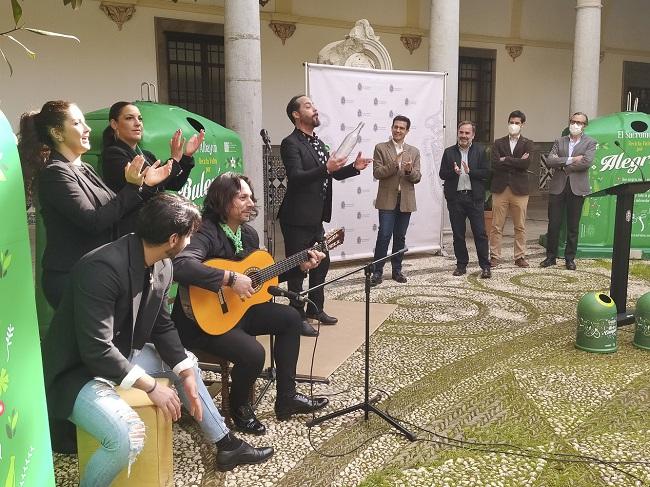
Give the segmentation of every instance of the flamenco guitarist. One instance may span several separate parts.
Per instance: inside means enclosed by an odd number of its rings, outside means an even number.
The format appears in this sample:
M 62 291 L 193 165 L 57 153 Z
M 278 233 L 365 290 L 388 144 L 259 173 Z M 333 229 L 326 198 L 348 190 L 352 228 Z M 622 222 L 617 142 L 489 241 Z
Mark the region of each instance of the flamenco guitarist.
M 174 304 L 172 316 L 177 326 L 182 343 L 188 348 L 202 350 L 225 358 L 233 363 L 230 402 L 234 426 L 240 431 L 258 435 L 265 434 L 266 428 L 256 417 L 248 398 L 249 390 L 264 366 L 265 350 L 254 336 L 269 334 L 275 335 L 274 352 L 277 374 L 275 412 L 277 419 L 285 420 L 296 414 L 308 413 L 325 407 L 329 400 L 321 397 L 309 398 L 295 391 L 296 362 L 298 358 L 302 320 L 298 311 L 291 306 L 270 302 L 251 306 L 234 328 L 221 335 L 211 335 L 204 332 L 195 321 L 186 316 L 180 292 Z M 220 258 L 239 260 L 259 247 L 259 235 L 247 222 L 256 215 L 255 198 L 248 177 L 228 171 L 212 181 L 205 198 L 202 223 L 189 245 L 174 260 L 174 277 L 181 285 L 200 287 L 217 293 L 223 286 L 229 286 L 244 300 L 252 296 L 254 291 L 249 276 L 227 270 L 216 269 L 203 264 L 207 259 Z M 308 261 L 280 276 L 281 280 L 292 274 L 300 275 L 316 267 L 326 254 L 310 250 Z

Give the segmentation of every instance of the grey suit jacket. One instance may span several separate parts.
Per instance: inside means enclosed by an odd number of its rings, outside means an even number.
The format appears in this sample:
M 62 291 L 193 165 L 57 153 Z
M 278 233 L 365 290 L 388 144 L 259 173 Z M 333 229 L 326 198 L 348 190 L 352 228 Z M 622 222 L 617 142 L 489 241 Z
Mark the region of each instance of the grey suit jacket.
M 407 175 L 396 162 L 397 154 L 393 141 L 389 141 L 375 145 L 373 157 L 373 178 L 380 180 L 375 205 L 376 209 L 387 210 L 395 209 L 397 201 L 398 187 L 401 191 L 400 212 L 413 212 L 417 210 L 414 184 L 418 183 L 421 179 L 420 162 L 420 154 L 418 148 L 404 143 L 404 152 L 409 155 L 413 165 L 412 171 Z
M 146 342 L 152 342 L 163 360 L 172 368 L 187 357 L 167 308 L 167 294 L 172 278 L 172 264 L 168 258 L 153 265 L 151 285 L 145 302 L 140 308 L 145 280 L 145 269 L 142 243 L 134 234 L 130 234 L 85 255 L 73 268 L 71 282 L 53 319 L 42 346 L 44 376 L 49 414 L 58 419 L 68 419 L 81 388 L 94 377 L 101 377 L 119 384 L 133 367 L 128 358 L 132 350 L 142 348 Z
M 597 144 L 596 140 L 582 133 L 582 137 L 573 150 L 572 157 L 583 155 L 582 161 L 577 162 L 573 161 L 570 165 L 566 165 L 569 155 L 569 136 L 564 136 L 556 139 L 546 161 L 547 166 L 555 169 L 553 176 L 549 184 L 549 192 L 552 194 L 560 194 L 564 189 L 567 182 L 567 177 L 572 192 L 576 195 L 584 196 L 591 193 L 588 172 L 593 162 Z

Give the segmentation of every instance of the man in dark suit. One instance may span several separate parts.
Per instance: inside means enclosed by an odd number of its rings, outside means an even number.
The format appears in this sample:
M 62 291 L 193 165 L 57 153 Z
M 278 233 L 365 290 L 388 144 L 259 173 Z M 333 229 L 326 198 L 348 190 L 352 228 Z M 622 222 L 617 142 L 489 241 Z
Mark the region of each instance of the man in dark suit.
M 469 219 L 474 239 L 481 272 L 481 278 L 491 278 L 488 240 L 485 228 L 484 213 L 485 186 L 490 170 L 489 163 L 484 148 L 479 144 L 473 142 L 475 134 L 475 124 L 470 121 L 463 121 L 458 124 L 458 142 L 444 151 L 438 176 L 444 181 L 444 193 L 447 203 L 452 230 L 454 251 L 457 261 L 453 276 L 460 276 L 466 273 L 469 257 L 465 240 L 466 220 Z
M 347 157 L 339 157 L 335 154 L 331 155 L 325 145 L 314 133 L 314 129 L 320 125 L 318 111 L 310 98 L 304 95 L 293 96 L 286 108 L 287 115 L 295 127 L 294 131 L 281 142 L 281 157 L 286 170 L 288 182 L 287 191 L 278 213 L 284 240 L 286 257 L 292 255 L 309 247 L 324 236 L 323 222 L 331 221 L 332 203 L 332 179 L 342 180 L 359 174 L 373 160 L 363 158 L 360 152 L 352 164 L 345 165 Z M 334 325 L 338 320 L 324 312 L 324 288 L 309 293 L 309 299 L 314 302 L 316 308 L 309 304 L 306 311 L 306 317 L 318 320 L 325 325 Z M 318 267 L 309 271 L 309 288 L 324 283 L 329 267 L 329 253 Z M 304 277 L 288 279 L 288 289 L 294 292 L 301 292 Z M 305 312 L 301 303 L 292 300 L 292 304 L 305 318 Z
M 502 237 L 506 218 L 509 212 L 512 216 L 515 237 L 514 242 L 514 262 L 517 266 L 525 268 L 530 266 L 525 258 L 526 254 L 526 237 L 525 226 L 528 201 L 529 197 L 528 176 L 528 168 L 530 164 L 530 155 L 533 150 L 533 141 L 521 135 L 521 130 L 526 121 L 526 115 L 517 109 L 508 116 L 508 135 L 495 140 L 491 154 L 492 170 L 492 177 L 491 184 L 493 217 L 491 229 L 487 229 L 490 233 L 490 250 L 491 258 L 490 262 L 492 269 L 500 263 Z
M 579 223 L 585 195 L 590 194 L 590 185 L 588 175 L 588 170 L 592 164 L 597 146 L 596 140 L 584 134 L 584 129 L 588 124 L 588 116 L 581 112 L 576 112 L 569 118 L 569 135 L 557 138 L 546 160 L 547 166 L 555 170 L 549 184 L 548 223 L 546 259 L 541 262 L 540 267 L 548 267 L 556 264 L 560 226 L 565 215 L 566 217 L 566 244 L 564 254 L 566 270 L 576 270 L 575 257 L 577 251 Z
M 74 267 L 71 280 L 43 343 L 43 363 L 49 415 L 59 420 L 68 419 L 95 437 L 101 445 L 89 460 L 80 485 L 109 485 L 118 473 L 132 463 L 143 448 L 145 439 L 144 424 L 138 415 L 114 390 L 115 383 L 126 389 L 134 387 L 146 392 L 151 401 L 162 410 L 166 417 L 176 420 L 180 417 L 181 401 L 199 423 L 206 440 L 216 443 L 218 449 L 216 461 L 218 470 L 230 470 L 239 464 L 263 462 L 273 454 L 272 448 L 256 449 L 230 434 L 203 383 L 195 359 L 184 350 L 167 308 L 167 297 L 172 278 L 171 258 L 184 248 L 201 220 L 198 209 L 190 202 L 178 196 L 163 193 L 149 201 L 140 212 L 137 224 L 137 234 L 130 234 L 85 255 Z M 167 377 L 174 383 L 175 389 L 156 383 L 154 377 Z

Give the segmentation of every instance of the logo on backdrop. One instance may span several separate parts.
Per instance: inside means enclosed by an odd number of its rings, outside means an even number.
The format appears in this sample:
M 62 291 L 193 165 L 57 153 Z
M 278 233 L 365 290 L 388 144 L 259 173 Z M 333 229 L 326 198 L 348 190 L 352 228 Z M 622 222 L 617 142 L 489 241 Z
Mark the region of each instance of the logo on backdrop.
M 389 85 L 389 90 L 391 93 L 396 92 L 402 91 L 402 89 L 401 87 L 397 87 L 392 84 Z
M 363 238 L 359 236 L 356 241 L 358 245 L 369 242 L 371 240 L 368 238 Z
M 340 207 L 341 205 L 341 209 L 345 209 L 349 207 L 353 207 L 355 205 L 352 203 L 347 203 L 344 201 L 342 201 Z

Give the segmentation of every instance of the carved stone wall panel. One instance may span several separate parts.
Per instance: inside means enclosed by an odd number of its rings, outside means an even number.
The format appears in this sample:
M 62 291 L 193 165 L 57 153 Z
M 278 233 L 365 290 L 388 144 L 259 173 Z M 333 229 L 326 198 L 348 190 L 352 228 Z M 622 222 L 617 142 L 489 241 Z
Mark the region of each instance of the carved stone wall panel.
M 360 67 L 378 69 L 392 69 L 392 61 L 390 55 L 384 45 L 379 41 L 379 37 L 374 34 L 374 31 L 366 19 L 356 21 L 355 26 L 345 38 L 344 40 L 333 42 L 327 45 L 319 52 L 318 59 L 318 63 L 343 66 Z

